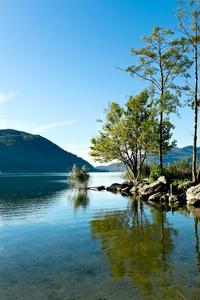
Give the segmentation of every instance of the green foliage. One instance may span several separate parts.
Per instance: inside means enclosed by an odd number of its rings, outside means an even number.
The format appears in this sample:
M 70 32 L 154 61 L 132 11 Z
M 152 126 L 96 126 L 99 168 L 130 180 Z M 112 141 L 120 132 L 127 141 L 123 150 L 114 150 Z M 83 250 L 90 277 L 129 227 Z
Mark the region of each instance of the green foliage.
M 126 170 L 122 173 L 122 178 L 125 180 L 131 181 L 130 173 Z
M 191 180 L 187 178 L 185 179 L 176 179 L 172 181 L 172 184 L 176 187 L 177 187 L 178 190 L 186 191 L 187 189 L 191 187 Z
M 136 56 L 138 59 L 138 64 L 130 66 L 126 70 L 132 77 L 137 76 L 150 83 L 150 88 L 153 102 L 157 110 L 159 117 L 158 139 L 159 141 L 159 163 L 162 168 L 162 158 L 163 152 L 167 151 L 175 145 L 170 142 L 170 137 L 166 140 L 164 129 L 165 128 L 163 114 L 169 115 L 171 113 L 177 113 L 177 108 L 180 104 L 179 97 L 181 97 L 182 91 L 188 90 L 187 84 L 181 87 L 174 83 L 177 76 L 186 77 L 190 77 L 186 70 L 191 66 L 191 62 L 186 55 L 187 47 L 177 39 L 169 40 L 169 36 L 175 34 L 169 29 L 165 30 L 161 27 L 156 26 L 153 30 L 152 34 L 149 36 L 142 36 L 141 39 L 146 45 L 138 50 L 131 48 L 130 50 L 132 56 Z M 168 126 L 169 124 L 169 118 L 168 120 Z
M 197 129 L 198 109 L 199 105 L 198 92 L 199 94 L 198 85 L 199 59 L 200 51 L 199 52 L 200 38 L 200 0 L 192 1 L 188 1 L 178 1 L 178 6 L 176 15 L 179 21 L 179 30 L 186 36 L 182 40 L 182 44 L 186 45 L 188 49 L 192 52 L 191 58 L 194 63 L 194 88 L 190 89 L 190 94 L 188 100 L 189 104 L 194 111 L 194 124 L 193 145 L 193 153 L 192 174 L 192 178 L 195 183 L 197 178 L 196 169 L 196 159 L 197 137 Z
M 185 160 L 184 159 L 177 161 L 172 164 L 168 163 L 163 169 L 165 176 L 172 179 L 183 180 L 187 178 L 191 178 L 192 170 L 192 165 L 190 164 L 188 159 Z M 180 181 L 179 185 L 181 183 Z
M 70 171 L 70 175 L 68 179 L 71 183 L 73 181 L 77 185 L 79 189 L 82 188 L 86 189 L 88 185 L 90 178 L 90 174 L 89 176 L 88 169 L 84 165 L 80 171 L 76 165 L 74 165 L 71 172 Z
M 121 162 L 125 165 L 132 181 L 140 180 L 143 165 L 147 155 L 150 152 L 156 154 L 157 145 L 156 134 L 156 129 L 158 125 L 158 122 L 156 118 L 156 111 L 151 105 L 147 91 L 145 90 L 135 97 L 130 97 L 124 108 L 119 106 L 116 102 L 112 102 L 107 110 L 106 120 L 102 127 L 102 131 L 99 131 L 99 135 L 95 138 L 91 139 L 92 146 L 90 148 L 91 150 L 89 154 L 93 157 L 95 161 L 103 162 L 107 163 L 112 161 Z
M 151 183 L 158 179 L 161 175 L 162 173 L 162 171 L 159 165 L 153 164 L 150 165 L 150 169 L 149 182 Z
M 179 188 L 180 184 L 184 183 L 183 182 L 183 179 L 176 179 L 172 181 L 172 184 L 178 188 Z
M 148 178 L 150 174 L 150 165 L 145 163 L 142 167 L 141 176 L 140 180 L 141 179 L 142 181 L 144 178 Z M 130 173 L 128 171 L 124 171 L 122 175 L 122 178 L 125 180 L 127 180 L 131 181 Z

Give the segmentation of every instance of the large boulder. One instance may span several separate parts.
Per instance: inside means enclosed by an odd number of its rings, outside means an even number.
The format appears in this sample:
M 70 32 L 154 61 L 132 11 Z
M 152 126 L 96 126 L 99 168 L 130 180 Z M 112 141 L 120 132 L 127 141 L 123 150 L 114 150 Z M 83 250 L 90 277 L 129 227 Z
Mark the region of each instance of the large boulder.
M 146 198 L 152 195 L 153 194 L 160 192 L 164 192 L 166 188 L 166 184 L 167 182 L 164 176 L 162 176 L 158 178 L 158 180 L 150 184 L 146 184 L 139 189 L 138 191 L 140 195 L 142 195 L 143 198 Z
M 200 206 L 200 183 L 199 185 L 191 187 L 186 191 L 186 195 L 187 205 Z
M 152 194 L 148 199 L 149 202 L 160 202 L 160 200 L 163 195 L 161 192 L 157 192 L 159 193 Z
M 148 181 L 144 181 L 142 182 L 138 182 L 134 185 L 133 186 L 130 190 L 130 193 L 134 195 L 139 193 L 139 190 L 145 186 L 148 186 L 149 185 Z

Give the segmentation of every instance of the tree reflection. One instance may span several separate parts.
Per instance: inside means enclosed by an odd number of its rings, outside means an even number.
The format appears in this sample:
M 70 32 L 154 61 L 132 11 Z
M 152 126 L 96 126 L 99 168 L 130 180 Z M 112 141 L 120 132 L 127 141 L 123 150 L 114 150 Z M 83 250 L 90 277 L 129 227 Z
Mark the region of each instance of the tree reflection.
M 168 294 L 173 287 L 170 276 L 173 267 L 170 263 L 169 256 L 174 248 L 172 236 L 177 235 L 177 231 L 171 227 L 166 218 L 166 214 L 159 210 L 151 209 L 151 215 L 146 214 L 142 202 L 136 201 L 132 201 L 127 210 L 125 211 L 98 213 L 90 223 L 91 231 L 91 237 L 94 239 L 100 239 L 101 249 L 106 255 L 107 259 L 112 271 L 114 280 L 118 280 L 127 277 L 131 279 L 134 285 L 138 287 L 145 295 L 149 296 L 153 289 L 159 289 L 159 286 L 164 287 L 164 297 Z
M 200 275 L 200 260 L 199 243 L 199 238 L 198 229 L 198 225 L 200 218 L 200 208 L 196 208 L 192 206 L 188 206 L 187 208 L 192 215 L 193 215 L 194 219 L 194 228 L 195 244 L 195 249 L 197 256 L 196 255 L 197 261 L 197 266 L 198 272 Z
M 69 198 L 71 203 L 73 203 L 74 209 L 77 210 L 77 208 L 81 207 L 85 210 L 89 203 L 89 198 L 87 194 L 87 190 L 76 190 L 74 191 L 73 191 Z
M 194 216 L 194 229 L 195 241 L 196 241 L 195 245 L 195 249 L 197 254 L 196 259 L 197 257 L 197 266 L 199 274 L 200 274 L 200 257 L 199 248 L 199 244 L 198 229 L 198 223 L 199 219 L 198 218 Z

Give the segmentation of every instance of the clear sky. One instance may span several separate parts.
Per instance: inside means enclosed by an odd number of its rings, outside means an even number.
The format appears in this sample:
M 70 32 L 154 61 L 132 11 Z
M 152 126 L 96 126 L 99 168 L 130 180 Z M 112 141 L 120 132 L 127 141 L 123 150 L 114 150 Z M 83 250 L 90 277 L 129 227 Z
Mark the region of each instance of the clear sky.
M 178 25 L 172 9 L 177 7 L 177 0 L 145 0 L 141 1 L 131 0 L 0 0 L 0 129 L 6 129 L 10 128 L 40 135 L 47 138 L 64 149 L 77 155 L 94 164 L 88 155 L 91 138 L 97 134 L 101 126 L 96 120 L 104 117 L 103 108 L 107 107 L 109 101 L 115 101 L 122 105 L 126 102 L 128 96 L 137 94 L 147 85 L 139 79 L 132 79 L 128 73 L 117 70 L 115 66 L 126 68 L 134 63 L 133 59 L 130 54 L 130 47 L 140 48 L 142 43 L 140 38 L 142 34 L 150 35 L 154 26 L 172 27 Z M 189 107 L 179 110 L 183 118 L 179 119 L 174 115 L 171 119 L 176 127 L 173 137 L 178 140 L 177 147 L 184 147 L 193 143 L 193 113 Z

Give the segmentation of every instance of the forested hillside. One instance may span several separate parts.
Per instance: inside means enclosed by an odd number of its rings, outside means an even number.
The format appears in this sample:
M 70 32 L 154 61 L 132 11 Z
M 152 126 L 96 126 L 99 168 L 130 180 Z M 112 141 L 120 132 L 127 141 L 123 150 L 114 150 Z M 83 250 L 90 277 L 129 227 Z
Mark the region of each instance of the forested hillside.
M 8 129 L 6 130 L 0 130 L 0 171 L 3 172 L 63 172 L 70 171 L 75 163 L 80 169 L 84 164 L 90 171 L 94 171 L 94 167 L 86 161 L 79 157 L 62 149 L 58 146 L 47 139 L 42 137 L 39 135 L 34 135 L 24 132 Z

